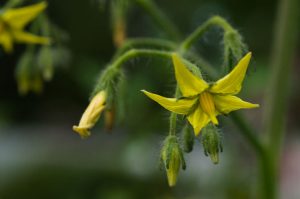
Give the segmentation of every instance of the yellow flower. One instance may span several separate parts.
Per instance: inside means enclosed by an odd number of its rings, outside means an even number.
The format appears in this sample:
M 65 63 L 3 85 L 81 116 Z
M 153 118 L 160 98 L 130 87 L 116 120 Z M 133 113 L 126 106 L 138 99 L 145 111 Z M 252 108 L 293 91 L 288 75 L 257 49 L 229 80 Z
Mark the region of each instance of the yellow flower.
M 172 56 L 175 72 L 175 76 L 179 87 L 183 97 L 179 99 L 173 98 L 166 98 L 159 95 L 142 90 L 148 97 L 155 101 L 168 110 L 175 113 L 186 115 L 188 120 L 193 127 L 195 135 L 198 135 L 203 127 L 207 125 L 210 121 L 217 126 L 218 120 L 216 116 L 222 114 L 227 114 L 232 111 L 240 109 L 246 109 L 259 107 L 259 105 L 246 102 L 234 95 L 240 92 L 243 80 L 245 76 L 251 57 L 251 53 L 246 54 L 239 62 L 231 72 L 216 82 L 212 83 L 208 83 L 202 79 L 196 76 L 191 72 L 187 68 L 183 63 L 178 55 L 174 53 Z
M 45 37 L 36 36 L 36 35 L 26 32 L 23 30 L 28 23 L 38 16 L 37 15 L 45 9 L 47 5 L 45 2 L 42 2 L 37 4 L 21 8 L 5 10 L 0 16 L 0 44 L 3 46 L 4 50 L 8 53 L 12 52 L 13 48 L 13 42 L 23 43 L 38 44 L 49 44 L 49 39 Z
M 80 134 L 81 137 L 84 138 L 90 136 L 90 130 L 95 124 L 98 120 L 102 112 L 105 108 L 105 105 L 107 96 L 106 91 L 100 91 L 95 95 L 88 106 L 83 114 L 78 126 L 73 126 L 73 130 Z

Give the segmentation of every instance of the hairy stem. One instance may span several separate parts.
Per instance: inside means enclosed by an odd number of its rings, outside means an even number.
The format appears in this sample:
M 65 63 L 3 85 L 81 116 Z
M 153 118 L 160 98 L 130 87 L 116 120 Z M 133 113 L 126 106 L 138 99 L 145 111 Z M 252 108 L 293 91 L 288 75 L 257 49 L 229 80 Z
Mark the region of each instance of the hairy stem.
M 158 50 L 140 49 L 133 49 L 128 51 L 113 61 L 113 63 L 109 66 L 111 67 L 118 68 L 118 69 L 126 62 L 134 58 L 141 57 L 156 57 L 170 59 L 171 57 L 171 53 L 166 51 Z
M 176 48 L 176 44 L 170 41 L 162 39 L 146 38 L 139 38 L 135 39 L 127 39 L 124 44 L 120 47 L 114 56 L 113 60 L 114 60 L 126 52 L 132 49 L 137 49 L 141 48 L 145 49 L 147 48 L 163 50 L 175 50 Z
M 180 48 L 183 53 L 190 49 L 193 44 L 200 38 L 201 38 L 206 31 L 210 28 L 214 26 L 218 26 L 222 28 L 225 31 L 234 31 L 234 29 L 232 27 L 226 20 L 219 16 L 214 16 L 208 20 L 202 25 L 199 27 L 184 40 L 181 45 L 181 48 Z

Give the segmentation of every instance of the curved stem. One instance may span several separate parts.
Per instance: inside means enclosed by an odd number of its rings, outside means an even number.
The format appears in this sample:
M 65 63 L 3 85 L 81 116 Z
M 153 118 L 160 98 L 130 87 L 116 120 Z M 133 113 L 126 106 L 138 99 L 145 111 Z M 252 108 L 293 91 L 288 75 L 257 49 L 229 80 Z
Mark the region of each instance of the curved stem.
M 127 51 L 132 49 L 141 48 L 152 48 L 162 50 L 175 50 L 176 48 L 176 44 L 173 42 L 166 40 L 162 39 L 146 38 L 139 38 L 135 39 L 127 39 L 124 44 L 120 47 L 114 56 L 113 61 Z
M 208 20 L 202 25 L 199 27 L 184 40 L 181 45 L 180 49 L 182 53 L 186 52 L 187 50 L 191 48 L 192 44 L 194 44 L 199 38 L 203 36 L 203 35 L 207 30 L 213 26 L 217 26 L 221 27 L 224 31 L 234 31 L 234 29 L 232 27 L 226 20 L 219 16 L 214 16 Z
M 130 50 L 125 53 L 118 58 L 114 60 L 110 67 L 117 68 L 119 69 L 123 64 L 131 59 L 138 57 L 157 57 L 169 59 L 171 58 L 171 52 L 164 51 L 158 50 L 139 49 L 138 49 L 134 49 Z
M 177 41 L 181 38 L 180 33 L 176 27 L 168 17 L 152 2 L 154 1 L 148 0 L 135 0 L 136 3 L 148 13 L 150 17 L 152 17 L 155 23 L 168 34 L 168 36 L 172 38 L 173 40 Z

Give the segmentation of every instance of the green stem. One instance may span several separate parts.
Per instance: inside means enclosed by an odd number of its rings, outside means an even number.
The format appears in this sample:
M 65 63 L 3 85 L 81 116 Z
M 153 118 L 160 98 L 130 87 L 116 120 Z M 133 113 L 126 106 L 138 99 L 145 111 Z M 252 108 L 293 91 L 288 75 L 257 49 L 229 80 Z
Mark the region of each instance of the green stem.
M 199 27 L 192 33 L 182 42 L 181 47 L 180 49 L 182 53 L 186 52 L 187 50 L 191 48 L 191 47 L 199 38 L 203 36 L 203 35 L 207 30 L 213 26 L 218 26 L 222 28 L 225 32 L 228 31 L 234 31 L 234 29 L 232 27 L 226 20 L 219 16 L 214 16 L 208 20 L 202 25 Z
M 123 64 L 131 59 L 138 57 L 156 57 L 170 59 L 171 57 L 171 52 L 164 51 L 158 50 L 139 49 L 138 49 L 134 49 L 130 50 L 125 53 L 118 58 L 114 60 L 110 67 L 120 69 L 120 68 Z
M 127 39 L 123 45 L 119 49 L 114 56 L 113 60 L 115 60 L 116 59 L 127 51 L 131 50 L 132 49 L 141 48 L 146 49 L 144 48 L 149 48 L 163 50 L 175 50 L 176 48 L 176 44 L 170 41 L 162 39 L 144 38 L 140 38 L 136 39 Z
M 274 42 L 274 46 L 272 54 L 271 73 L 271 79 L 267 103 L 266 115 L 267 119 L 266 128 L 267 135 L 269 136 L 269 143 L 274 155 L 279 155 L 281 149 L 282 141 L 284 130 L 284 123 L 285 123 L 288 95 L 289 86 L 293 59 L 295 54 L 295 48 L 297 43 L 298 29 L 299 15 L 298 9 L 300 5 L 299 0 L 281 0 L 279 7 L 278 17 L 278 23 L 276 27 Z
M 177 114 L 173 112 L 171 112 L 170 117 L 170 124 L 169 131 L 169 135 L 176 135 L 176 128 L 177 118 Z M 179 97 L 180 91 L 178 86 L 177 84 L 175 92 L 175 96 L 173 97 L 177 98 Z
M 260 198 L 267 199 L 273 199 L 277 198 L 276 195 L 276 176 L 275 178 L 273 166 L 271 159 L 271 156 L 266 147 L 262 154 L 258 158 L 260 165 L 260 172 L 261 178 L 260 176 L 261 181 L 260 192 L 261 193 Z
M 271 199 L 276 198 L 277 194 L 276 192 L 278 184 L 279 173 L 279 165 L 284 134 L 286 113 L 288 101 L 288 94 L 292 65 L 292 61 L 295 54 L 295 49 L 297 42 L 299 30 L 298 31 L 299 14 L 298 9 L 300 5 L 299 0 L 281 0 L 279 3 L 278 15 L 277 16 L 278 22 L 275 28 L 275 32 L 274 45 L 272 54 L 271 73 L 271 79 L 270 86 L 268 90 L 270 92 L 265 96 L 268 96 L 266 103 L 266 134 L 268 137 L 269 155 L 271 156 L 269 159 L 269 165 L 271 165 L 271 175 L 266 177 L 274 179 L 273 187 L 271 190 L 272 192 L 268 198 Z
M 175 25 L 169 19 L 154 3 L 153 1 L 149 0 L 135 0 L 136 3 L 147 12 L 149 16 L 153 18 L 154 22 L 169 36 L 172 40 L 179 41 L 180 37 L 181 37 L 179 32 Z

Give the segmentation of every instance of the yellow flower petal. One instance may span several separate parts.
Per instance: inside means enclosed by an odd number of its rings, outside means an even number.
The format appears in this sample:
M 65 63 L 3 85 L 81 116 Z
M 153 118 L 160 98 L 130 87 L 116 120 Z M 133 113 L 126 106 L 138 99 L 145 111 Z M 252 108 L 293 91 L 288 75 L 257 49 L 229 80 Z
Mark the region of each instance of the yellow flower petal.
M 46 37 L 41 37 L 27 32 L 19 31 L 13 31 L 12 33 L 16 42 L 24 43 L 39 44 L 44 44 L 46 45 L 50 43 L 50 39 Z
M 94 96 L 87 108 L 82 116 L 78 126 L 73 126 L 73 130 L 79 133 L 83 138 L 88 136 L 90 135 L 90 131 L 89 131 L 95 124 L 98 120 L 102 112 L 105 108 L 106 98 L 106 92 L 104 91 L 100 91 L 99 93 Z
M 194 132 L 196 136 L 199 135 L 200 132 L 202 128 L 208 124 L 210 120 L 209 116 L 202 111 L 201 106 L 198 106 L 195 110 L 194 112 L 187 116 L 188 120 L 193 127 L 194 128 Z
M 142 90 L 142 92 L 148 96 L 150 98 L 158 103 L 166 109 L 170 111 L 174 112 L 178 114 L 188 114 L 191 110 L 192 107 L 195 103 L 197 99 L 185 99 L 167 98 L 163 97 L 159 95 Z
M 251 57 L 251 52 L 249 52 L 243 57 L 231 72 L 221 79 L 216 82 L 210 89 L 209 91 L 213 93 L 222 94 L 237 94 L 241 89 L 242 83 L 244 79 L 247 70 Z
M 7 53 L 11 53 L 13 49 L 13 40 L 10 34 L 8 33 L 10 32 L 4 31 L 0 33 L 0 43 L 3 47 L 5 52 Z
M 20 29 L 22 29 L 31 21 L 41 12 L 47 7 L 47 3 L 46 2 L 42 2 L 33 5 L 15 9 L 10 9 L 4 12 L 2 18 L 6 23 L 10 25 L 11 28 Z
M 181 60 L 181 59 L 176 53 L 172 53 L 172 58 L 174 66 L 176 79 L 180 89 L 184 97 L 193 96 L 198 94 L 202 92 L 207 88 L 208 88 L 208 84 L 203 80 L 194 75 L 193 73 L 189 71 L 187 67 L 185 66 Z
M 245 109 L 256 108 L 260 106 L 258 104 L 254 104 L 247 102 L 246 102 L 239 98 L 235 96 L 231 95 L 223 95 L 225 96 L 219 95 L 214 95 L 214 100 L 217 111 L 221 112 L 219 113 L 227 114 L 232 111 L 240 109 Z

